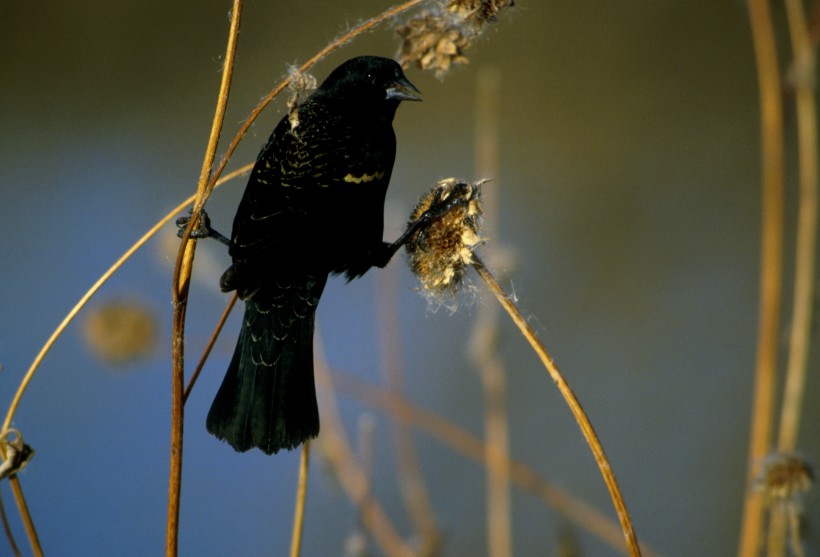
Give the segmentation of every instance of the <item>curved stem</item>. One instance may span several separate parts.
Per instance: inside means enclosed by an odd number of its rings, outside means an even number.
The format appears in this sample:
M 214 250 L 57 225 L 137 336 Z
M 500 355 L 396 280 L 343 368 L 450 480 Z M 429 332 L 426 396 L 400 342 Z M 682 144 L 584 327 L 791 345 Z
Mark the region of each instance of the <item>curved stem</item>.
M 576 396 L 569 386 L 553 359 L 513 302 L 509 298 L 489 271 L 477 256 L 473 254 L 473 267 L 509 315 L 539 357 L 564 398 L 579 426 L 592 452 L 614 504 L 629 551 L 633 557 L 640 556 L 641 552 L 631 520 L 616 479 L 608 459 L 593 427 Z

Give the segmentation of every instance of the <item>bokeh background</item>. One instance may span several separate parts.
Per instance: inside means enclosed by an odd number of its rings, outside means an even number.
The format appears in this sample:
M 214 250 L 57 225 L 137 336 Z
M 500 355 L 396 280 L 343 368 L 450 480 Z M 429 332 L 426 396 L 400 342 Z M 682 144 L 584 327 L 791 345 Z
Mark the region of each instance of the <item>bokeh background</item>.
M 472 61 L 441 80 L 413 68 L 407 75 L 424 93 L 424 103 L 402 106 L 396 118 L 399 151 L 388 201 L 385 238 L 396 238 L 417 196 L 446 175 L 473 178 L 476 84 L 479 73 L 492 67 L 501 77 L 499 194 L 498 244 L 514 255 L 499 272 L 566 374 L 603 440 L 641 538 L 667 556 L 733 555 L 737 545 L 744 488 L 757 321 L 759 217 L 759 145 L 756 75 L 744 1 L 583 2 L 518 0 L 468 53 Z M 227 31 L 229 2 L 87 1 L 80 3 L 1 3 L 3 75 L 0 79 L 0 257 L 0 407 L 4 408 L 43 342 L 85 290 L 152 224 L 194 190 L 213 113 Z M 14 423 L 38 453 L 20 477 L 47 555 L 156 555 L 164 548 L 170 407 L 171 271 L 176 242 L 170 225 L 112 280 L 50 352 L 24 399 Z M 480 382 L 466 352 L 478 306 L 496 303 L 483 292 L 455 313 L 429 311 L 401 257 L 386 271 L 376 271 L 353 283 L 331 280 L 319 309 L 318 325 L 330 366 L 378 384 L 384 349 L 402 359 L 408 399 L 481 436 L 484 412 Z M 181 555 L 281 555 L 288 550 L 299 452 L 267 457 L 257 452 L 239 455 L 206 433 L 203 420 L 233 349 L 240 312 L 235 311 L 187 405 L 180 549 Z M 547 376 L 511 325 L 504 322 L 499 346 L 507 368 L 511 453 L 554 482 L 614 518 L 608 496 L 580 432 Z M 245 6 L 226 128 L 228 136 L 294 63 L 303 62 L 342 31 L 387 7 L 384 2 L 254 1 Z M 419 432 L 415 435 L 447 555 L 486 555 L 485 469 Z M 319 452 L 313 454 L 303 555 L 341 555 L 359 520 Z M 584 555 L 617 555 L 523 490 L 513 489 L 514 554 L 551 555 L 568 528 Z M 152 325 L 141 358 L 123 364 L 100 358 L 84 339 L 97 324 L 87 322 L 104 303 L 124 301 L 145 309 Z M 216 243 L 200 243 L 186 331 L 189 368 L 197 358 L 228 298 L 216 286 L 229 259 Z M 396 485 L 388 417 L 343 394 L 340 401 L 345 426 L 354 438 L 361 415 L 372 415 L 376 427 L 372 487 L 403 535 L 411 531 Z M 386 26 L 356 40 L 314 69 L 320 79 L 346 58 L 361 54 L 395 55 L 398 43 Z M 820 453 L 817 357 L 812 357 L 800 448 L 811 461 Z M 229 169 L 252 161 L 285 107 L 281 100 L 265 112 L 237 152 Z M 227 232 L 245 182 L 240 179 L 215 192 L 208 209 L 216 228 Z M 806 501 L 808 555 L 820 555 L 818 499 L 810 494 Z M 385 346 L 378 314 L 389 303 L 398 317 L 397 346 Z M 2 492 L 18 542 L 27 545 L 7 489 Z M 793 222 L 794 183 L 789 183 L 789 222 Z M 398 283 L 393 291 L 379 284 L 392 275 Z

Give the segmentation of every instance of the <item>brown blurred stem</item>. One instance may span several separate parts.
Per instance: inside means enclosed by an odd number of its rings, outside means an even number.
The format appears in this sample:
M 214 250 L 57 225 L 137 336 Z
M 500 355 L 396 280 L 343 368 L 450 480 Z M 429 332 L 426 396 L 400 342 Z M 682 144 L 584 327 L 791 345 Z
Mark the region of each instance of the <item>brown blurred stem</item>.
M 487 451 L 485 457 L 487 489 L 487 540 L 489 557 L 507 557 L 512 555 L 512 533 L 511 499 L 509 480 L 509 438 L 506 399 L 506 372 L 502 361 L 498 354 L 498 311 L 495 305 L 479 305 L 470 343 L 470 356 L 480 375 L 485 403 L 484 424 Z M 499 165 L 498 136 L 500 76 L 496 68 L 484 68 L 477 73 L 476 96 L 475 179 L 493 178 L 482 185 L 482 205 L 487 225 L 485 229 L 487 236 L 494 239 L 485 252 L 491 261 L 497 260 L 496 251 L 500 241 L 497 229 L 499 208 L 497 179 Z
M 2 494 L 0 494 L 0 520 L 2 520 L 3 528 L 6 537 L 9 543 L 11 550 L 16 557 L 20 557 L 21 554 L 13 535 L 5 510 L 2 500 Z
M 290 551 L 290 557 L 299 557 L 301 550 L 302 538 L 306 501 L 310 451 L 310 440 L 303 442 L 301 453 L 298 484 L 296 502 L 294 512 L 294 519 Z
M 181 492 L 184 410 L 184 332 L 188 293 L 196 243 L 190 237 L 192 230 L 197 226 L 208 190 L 208 185 L 222 128 L 229 95 L 238 38 L 243 0 L 233 0 L 232 10 L 221 83 L 211 130 L 203 161 L 191 218 L 182 237 L 174 271 L 172 291 L 173 304 L 172 379 L 171 437 L 168 506 L 166 537 L 166 557 L 175 557 L 178 553 L 179 519 Z
M 441 537 L 422 471 L 412 430 L 403 421 L 393 418 L 391 422 L 391 442 L 393 446 L 397 471 L 397 479 L 404 504 L 419 540 L 418 556 L 422 557 L 435 555 L 440 548 Z M 379 329 L 381 337 L 379 344 L 381 356 L 381 365 L 387 390 L 398 396 L 404 389 L 404 373 L 400 350 L 401 345 L 400 323 L 397 315 L 398 285 L 398 267 L 390 264 L 382 272 L 378 281 L 377 304 Z
M 785 0 L 793 53 L 792 74 L 795 93 L 799 157 L 799 203 L 798 207 L 794 283 L 789 347 L 785 383 L 777 443 L 778 452 L 788 454 L 796 451 L 803 402 L 810 342 L 814 291 L 814 276 L 818 202 L 817 137 L 817 116 L 814 84 L 816 68 L 815 56 L 801 0 Z M 781 557 L 786 554 L 787 539 L 791 538 L 791 545 L 795 555 L 802 555 L 799 536 L 796 504 L 790 503 L 773 509 L 770 515 L 768 542 L 768 557 Z
M 10 477 L 10 485 L 26 531 L 32 550 L 34 557 L 43 557 L 43 551 L 36 530 L 23 494 L 22 487 L 16 474 Z
M 615 476 L 604 450 L 592 425 L 575 395 L 552 358 L 516 306 L 505 293 L 494 277 L 474 253 L 472 266 L 508 314 L 537 354 L 561 393 L 577 422 L 593 454 L 617 512 L 627 547 L 633 557 L 642 555 L 631 520 Z
M 814 290 L 814 276 L 818 202 L 818 168 L 817 115 L 814 84 L 816 65 L 814 50 L 810 41 L 805 15 L 800 0 L 785 0 L 794 54 L 794 71 L 799 157 L 799 204 L 795 258 L 795 275 L 793 309 L 790 331 L 790 341 L 783 406 L 778 437 L 778 450 L 782 452 L 793 452 L 796 448 L 803 398 L 810 341 Z
M 372 536 L 382 553 L 388 557 L 414 557 L 414 553 L 398 533 L 381 505 L 370 493 L 369 482 L 363 467 L 357 460 L 341 425 L 342 421 L 335 398 L 333 384 L 321 347 L 321 341 L 317 333 L 314 356 L 315 375 L 317 383 L 328 388 L 317 392 L 324 417 L 322 433 L 319 443 L 324 455 L 333 468 L 341 485 L 348 497 L 358 510 L 362 524 Z
M 782 293 L 784 186 L 784 161 L 782 95 L 775 39 L 768 0 L 748 0 L 748 4 L 758 79 L 761 126 L 762 190 L 761 243 L 758 339 L 750 439 L 747 467 L 747 486 L 750 486 L 757 472 L 756 468 L 770 450 L 772 443 L 772 422 L 774 411 L 777 357 L 779 340 Z M 738 557 L 755 557 L 758 553 L 763 522 L 764 504 L 762 495 L 749 487 L 746 490 Z

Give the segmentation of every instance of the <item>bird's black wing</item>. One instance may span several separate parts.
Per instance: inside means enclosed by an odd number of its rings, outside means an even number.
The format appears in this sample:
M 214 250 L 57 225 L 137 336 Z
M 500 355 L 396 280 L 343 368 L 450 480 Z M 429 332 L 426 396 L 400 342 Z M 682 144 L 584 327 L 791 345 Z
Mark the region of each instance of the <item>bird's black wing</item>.
M 234 220 L 230 249 L 233 265 L 222 278 L 222 290 L 237 290 L 242 298 L 250 297 L 278 266 L 305 267 L 315 271 L 318 266 L 337 272 L 345 271 L 348 260 L 367 256 L 359 254 L 382 240 L 384 198 L 395 156 L 395 138 L 391 126 L 373 124 L 366 126 L 349 120 L 320 103 L 309 100 L 298 109 L 299 121 L 295 126 L 287 116 L 280 121 L 258 157 Z

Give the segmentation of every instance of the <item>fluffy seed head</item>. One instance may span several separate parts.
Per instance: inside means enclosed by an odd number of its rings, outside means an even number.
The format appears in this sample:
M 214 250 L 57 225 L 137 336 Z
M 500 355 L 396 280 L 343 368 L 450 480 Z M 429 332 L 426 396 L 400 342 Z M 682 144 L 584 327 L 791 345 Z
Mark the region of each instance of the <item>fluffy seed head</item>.
M 473 261 L 473 251 L 482 241 L 478 233 L 482 213 L 479 197 L 481 182 L 471 183 L 453 178 L 440 180 L 437 185 L 420 199 L 411 216 L 411 224 L 419 219 L 430 218 L 429 222 L 410 238 L 406 246 L 412 271 L 421 282 L 423 292 L 432 301 L 444 302 L 448 294 L 452 300 L 462 281 L 466 266 Z
M 766 458 L 760 473 L 755 481 L 755 487 L 764 493 L 769 500 L 773 502 L 777 501 L 786 502 L 790 501 L 807 491 L 813 482 L 813 473 L 811 468 L 805 460 L 795 454 L 775 453 Z
M 487 23 L 496 21 L 498 13 L 503 9 L 514 5 L 514 0 L 450 0 L 430 9 L 425 9 L 415 16 L 397 26 L 396 31 L 402 41 L 398 55 L 399 62 L 404 67 L 415 65 L 420 68 L 434 71 L 437 77 L 442 78 L 454 64 L 468 64 L 465 52 L 479 36 Z

